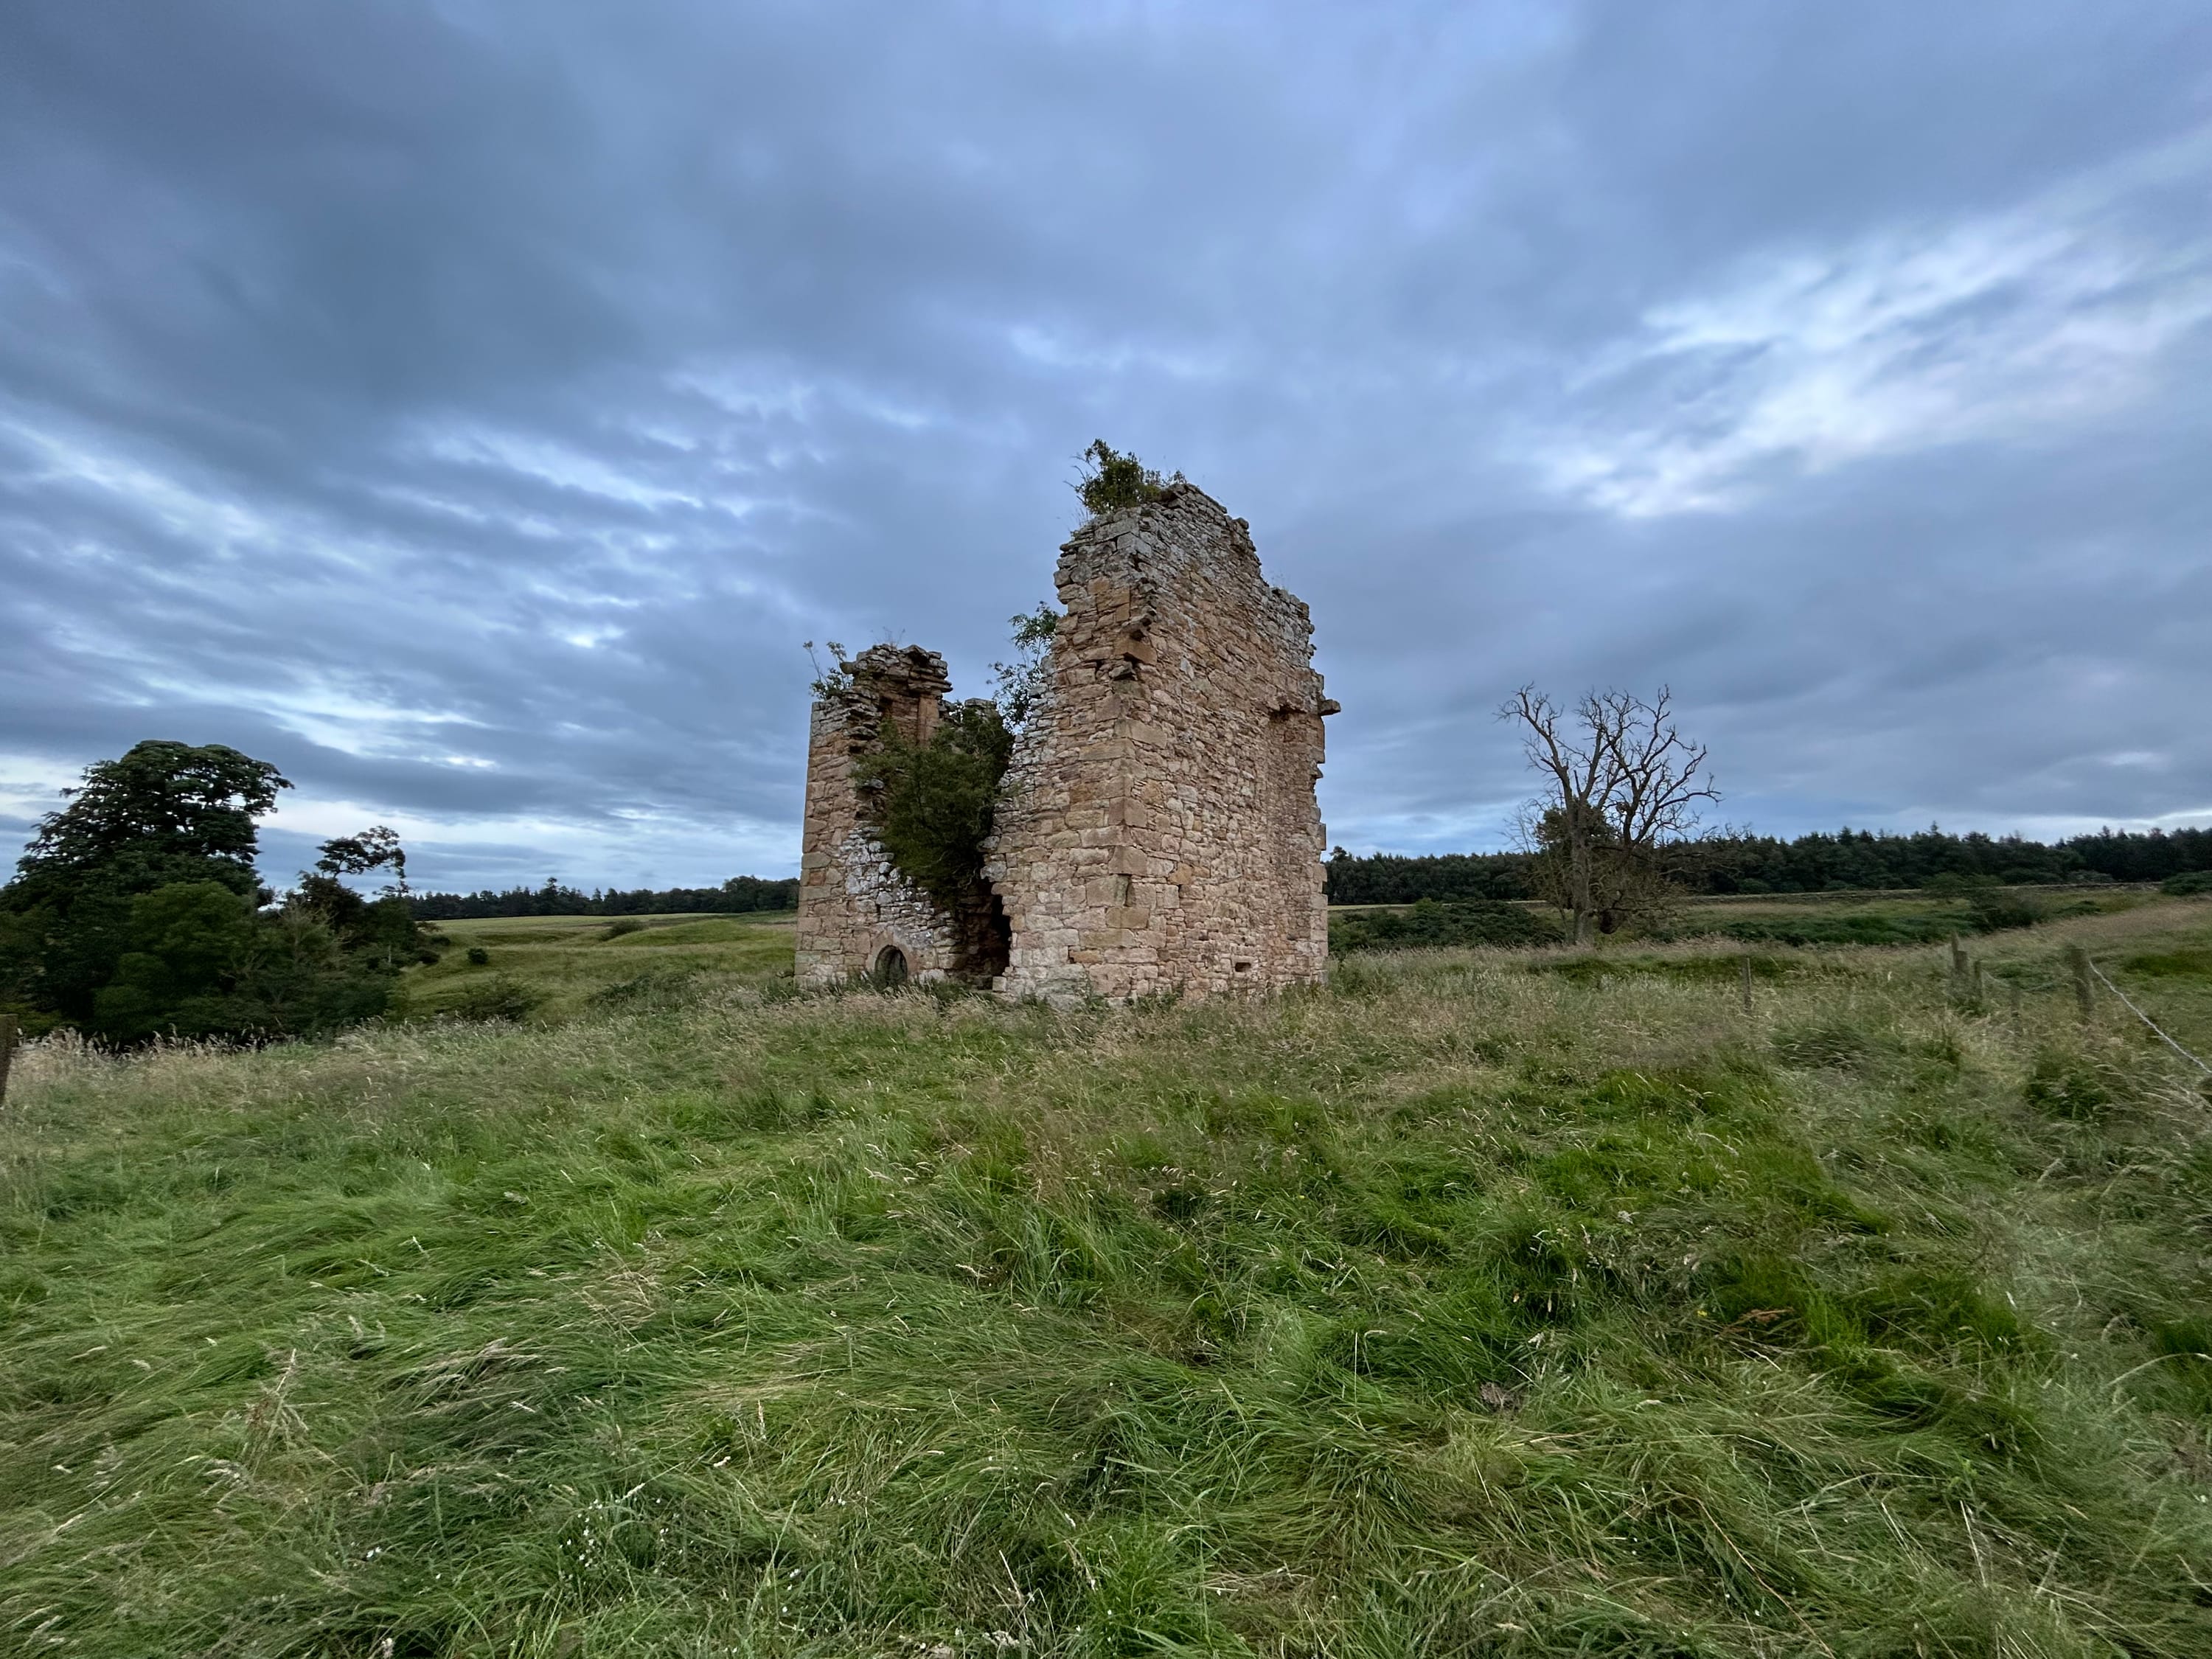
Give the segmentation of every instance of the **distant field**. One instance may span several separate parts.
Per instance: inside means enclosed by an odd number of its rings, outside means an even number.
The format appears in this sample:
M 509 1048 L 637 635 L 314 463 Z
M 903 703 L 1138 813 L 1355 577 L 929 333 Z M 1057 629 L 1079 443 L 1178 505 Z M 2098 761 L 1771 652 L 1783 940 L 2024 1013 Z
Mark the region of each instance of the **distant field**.
M 599 999 L 664 994 L 678 982 L 706 975 L 732 984 L 757 983 L 790 975 L 795 916 L 788 912 L 656 916 L 630 918 L 529 917 L 455 921 L 435 925 L 448 940 L 439 964 L 410 969 L 402 981 L 401 1016 L 420 1018 L 453 1011 L 465 1003 L 472 989 L 501 979 L 520 985 L 543 998 L 534 1012 L 551 1018 L 572 1016 Z M 485 951 L 489 963 L 473 965 L 467 956 L 471 945 Z M 616 930 L 633 921 L 642 924 L 634 931 Z
M 2148 1015 L 2209 1062 L 2212 1062 L 2212 896 L 2179 901 L 2144 899 L 2131 907 L 2052 927 L 1993 935 L 1969 943 L 1972 955 L 1988 961 L 1996 981 L 2016 981 L 2029 987 L 2050 982 L 2057 939 L 2081 943 L 2101 969 Z M 2102 1011 L 2124 1026 L 2128 1017 L 2113 1010 L 2101 987 L 2096 994 Z M 2208 1193 L 2212 1193 L 2212 1168 L 2208 1168 Z
M 1631 936 L 1652 942 L 1717 937 L 1756 945 L 1912 945 L 2001 928 L 2124 911 L 2157 897 L 2156 888 L 2100 885 L 2027 886 L 1995 890 L 1977 903 L 1918 890 L 1691 896 L 1631 931 Z M 1513 939 L 1513 930 L 1500 930 L 1497 912 L 1517 913 L 1544 935 L 1555 935 L 1560 925 L 1555 910 L 1539 902 L 1449 901 L 1419 905 L 1332 906 L 1332 946 L 1340 950 L 1498 944 Z

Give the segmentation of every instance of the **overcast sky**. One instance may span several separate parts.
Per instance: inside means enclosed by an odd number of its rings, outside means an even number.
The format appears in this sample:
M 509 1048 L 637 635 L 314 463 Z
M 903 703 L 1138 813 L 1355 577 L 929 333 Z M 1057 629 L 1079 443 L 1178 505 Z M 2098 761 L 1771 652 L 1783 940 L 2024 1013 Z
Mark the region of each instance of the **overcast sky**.
M 1674 687 L 1687 729 L 1711 744 L 1729 819 L 1781 834 L 1840 824 L 2028 831 L 2212 820 L 2212 7 L 2183 3 L 1149 4 L 216 3 L 8 0 L 0 38 L 0 855 L 85 764 L 148 737 L 229 744 L 278 763 L 296 786 L 264 836 L 264 871 L 283 881 L 325 835 L 392 823 L 425 884 L 671 884 L 795 868 L 810 640 L 924 643 L 975 693 L 1078 518 L 1074 457 L 1096 435 L 1190 477 L 1249 522 L 1269 575 L 1310 602 L 1337 716 L 1322 793 L 1332 839 L 1363 851 L 1494 848 L 1527 785 L 1513 738 L 1489 713 L 1514 685 Z

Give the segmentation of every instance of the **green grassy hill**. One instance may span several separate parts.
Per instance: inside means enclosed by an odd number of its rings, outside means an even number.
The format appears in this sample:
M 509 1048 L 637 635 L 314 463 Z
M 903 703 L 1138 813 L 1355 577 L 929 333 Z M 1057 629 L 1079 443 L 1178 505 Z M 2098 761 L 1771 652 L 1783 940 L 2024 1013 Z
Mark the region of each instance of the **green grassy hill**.
M 604 924 L 473 924 L 500 972 L 555 992 L 525 1024 L 400 1023 L 315 1047 L 107 1058 L 51 1042 L 22 1057 L 0 1133 L 0 1652 L 118 1655 L 1111 1655 L 2172 1656 L 2212 1654 L 2212 1099 L 2106 997 L 2084 1025 L 2057 956 L 2075 938 L 2188 1043 L 2212 1048 L 2212 903 L 2172 901 L 1987 939 L 1979 994 L 1935 950 L 1762 950 L 1745 1013 L 1738 953 L 1686 943 L 1585 956 L 1499 951 L 1361 954 L 1323 991 L 1254 1003 L 1054 1012 L 923 993 L 792 995 L 787 931 L 729 918 L 606 939 Z M 429 1011 L 471 972 L 459 948 L 409 988 Z

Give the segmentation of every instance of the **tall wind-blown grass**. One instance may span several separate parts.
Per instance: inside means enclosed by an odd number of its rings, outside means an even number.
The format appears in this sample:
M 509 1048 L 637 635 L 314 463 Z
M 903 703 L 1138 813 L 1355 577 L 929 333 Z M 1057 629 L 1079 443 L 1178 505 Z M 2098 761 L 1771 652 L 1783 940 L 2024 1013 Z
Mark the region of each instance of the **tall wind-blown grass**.
M 252 1054 L 168 1050 L 119 1060 L 51 1044 L 24 1055 L 0 1138 L 0 1651 L 113 1655 L 1049 1654 L 2171 1656 L 2212 1654 L 2212 1344 L 2209 1105 L 2136 1032 L 2076 1018 L 2057 965 L 2022 954 L 2023 1006 L 1948 985 L 1930 951 L 1764 955 L 1746 1015 L 1737 958 L 1671 949 L 1623 960 L 1469 952 L 1355 958 L 1328 991 L 1255 1003 L 1048 1012 L 911 992 L 780 1001 L 704 988 L 545 1027 L 409 1026 Z

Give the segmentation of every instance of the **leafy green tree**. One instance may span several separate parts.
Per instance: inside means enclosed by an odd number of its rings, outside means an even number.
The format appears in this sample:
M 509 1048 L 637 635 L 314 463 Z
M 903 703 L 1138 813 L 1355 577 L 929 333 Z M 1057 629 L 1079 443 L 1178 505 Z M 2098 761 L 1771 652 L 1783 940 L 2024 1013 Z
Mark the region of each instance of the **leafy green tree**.
M 404 878 L 404 854 L 394 834 L 383 827 L 325 843 L 318 867 L 274 909 L 253 866 L 257 821 L 289 785 L 272 766 L 223 746 L 149 742 L 90 768 L 64 807 L 43 820 L 14 881 L 0 892 L 0 994 L 37 1029 L 70 1024 L 103 1041 L 129 1045 L 160 1036 L 248 1041 L 310 1034 L 377 1014 L 387 1006 L 398 969 L 421 953 L 420 930 L 402 893 L 366 899 L 338 878 L 387 866 Z
M 215 883 L 248 902 L 262 894 L 254 864 L 256 819 L 273 808 L 277 792 L 290 786 L 275 767 L 228 747 L 149 740 L 87 769 L 82 787 L 64 793 L 68 805 L 43 818 L 12 882 L 0 890 L 0 914 L 9 919 L 0 933 L 0 995 L 31 1016 L 30 1025 L 92 1022 L 97 992 L 112 976 L 133 936 L 132 901 L 173 884 Z
M 368 960 L 385 971 L 394 972 L 418 957 L 436 957 L 424 945 L 425 931 L 416 921 L 407 895 L 404 852 L 395 830 L 378 825 L 357 836 L 336 837 L 321 843 L 315 872 L 303 873 L 285 906 L 328 927 L 343 951 Z M 364 874 L 380 868 L 391 868 L 395 880 L 378 897 L 369 900 L 343 884 L 339 876 Z
M 111 1042 L 132 1045 L 158 1036 L 257 1041 L 313 1035 L 374 1017 L 388 1007 L 397 970 L 390 959 L 346 940 L 313 909 L 294 902 L 265 914 L 217 883 L 174 884 L 133 900 L 127 945 L 111 981 L 96 994 L 88 1034 Z
M 331 876 L 307 872 L 285 899 L 283 913 L 311 921 L 328 929 L 339 950 L 373 963 L 380 970 L 395 972 L 425 954 L 424 931 L 404 896 L 390 892 L 373 899 L 364 897 Z
M 86 892 L 138 893 L 179 881 L 216 880 L 246 896 L 257 891 L 255 820 L 273 810 L 278 791 L 291 787 L 274 766 L 221 744 L 196 747 L 169 741 L 145 741 L 116 760 L 98 762 L 87 769 L 82 787 L 63 792 L 69 805 L 43 818 L 9 889 L 15 908 L 51 902 L 64 909 Z
M 109 981 L 94 994 L 91 1028 L 96 1035 L 125 1042 L 137 1042 L 164 1031 L 190 1038 L 228 1033 L 236 1024 L 232 994 L 240 973 L 251 954 L 258 921 L 252 902 L 218 881 L 172 884 L 132 899 L 121 953 Z
M 317 871 L 332 878 L 345 874 L 364 874 L 379 868 L 389 867 L 394 874 L 393 893 L 404 897 L 407 893 L 404 851 L 395 831 L 380 824 L 353 836 L 335 837 L 320 844 Z

